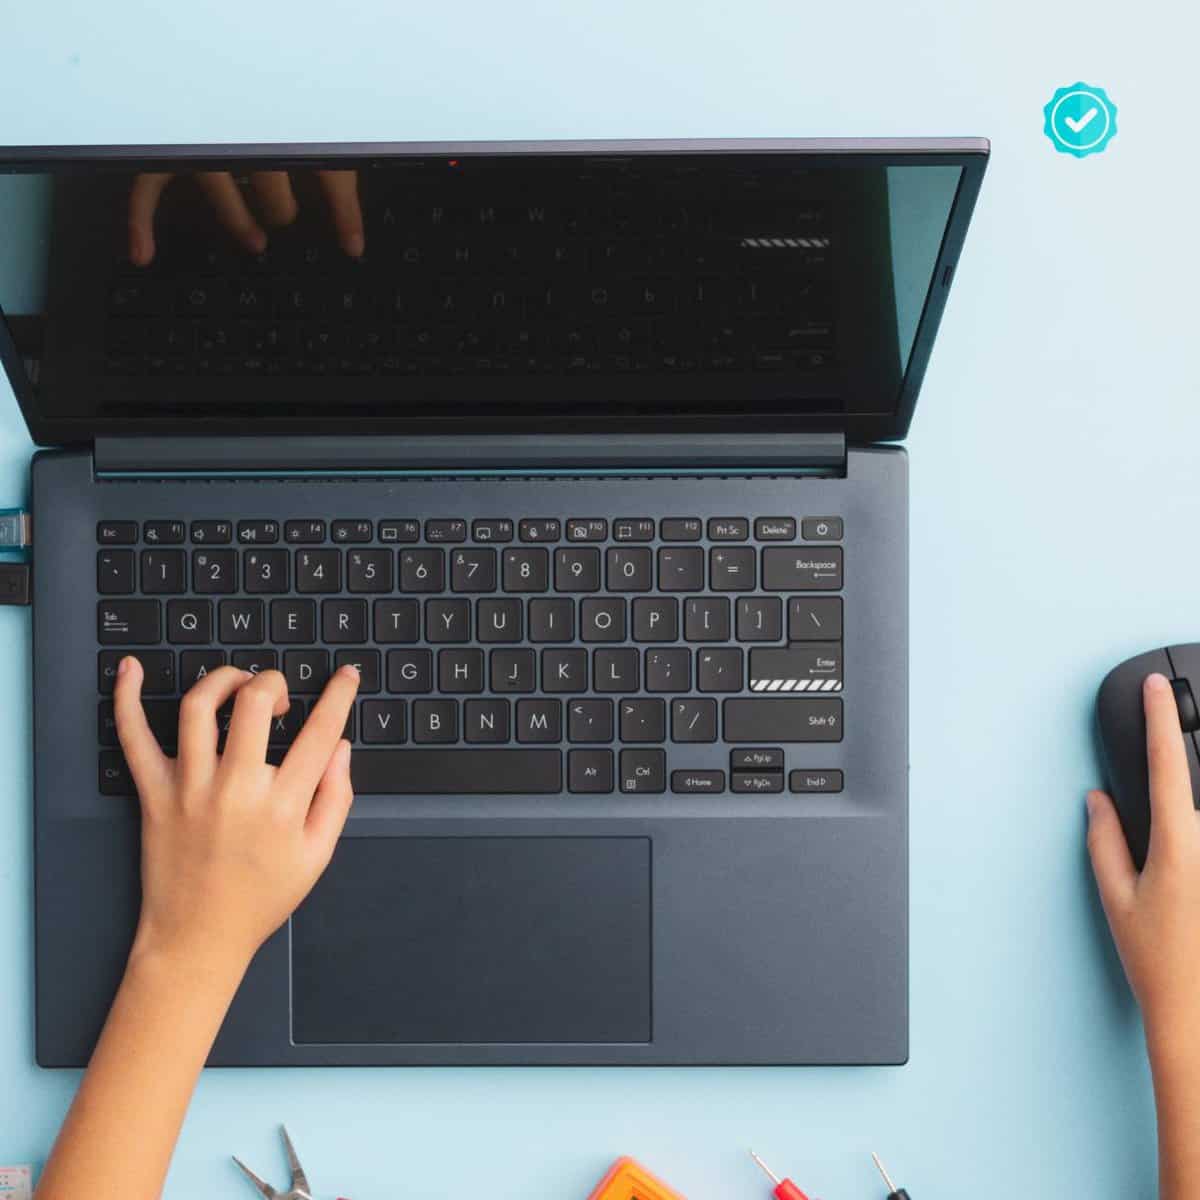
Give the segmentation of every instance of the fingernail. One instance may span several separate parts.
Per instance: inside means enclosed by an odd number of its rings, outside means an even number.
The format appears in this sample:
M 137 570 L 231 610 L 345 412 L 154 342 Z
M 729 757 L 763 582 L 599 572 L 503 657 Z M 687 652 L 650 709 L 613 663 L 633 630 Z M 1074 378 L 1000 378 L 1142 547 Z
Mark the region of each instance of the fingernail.
M 346 253 L 352 257 L 361 257 L 365 248 L 365 240 L 363 235 L 358 233 L 349 235 L 346 242 Z
M 1147 676 L 1144 686 L 1146 690 L 1152 692 L 1165 690 L 1169 688 L 1169 682 L 1163 674 L 1159 673 L 1153 673 Z
M 266 248 L 268 240 L 265 232 L 260 229 L 256 229 L 251 232 L 249 239 L 250 247 L 254 253 L 262 253 Z
M 118 665 L 117 672 L 118 676 L 122 675 L 127 672 L 132 660 L 130 656 L 126 656 L 121 658 Z
M 352 675 L 355 680 L 360 679 L 360 670 L 353 664 L 344 664 L 341 670 L 348 675 Z

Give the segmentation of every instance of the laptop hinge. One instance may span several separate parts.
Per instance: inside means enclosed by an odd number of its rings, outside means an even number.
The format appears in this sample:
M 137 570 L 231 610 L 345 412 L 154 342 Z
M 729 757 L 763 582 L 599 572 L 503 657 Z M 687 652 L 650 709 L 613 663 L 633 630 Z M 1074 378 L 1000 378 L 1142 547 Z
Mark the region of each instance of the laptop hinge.
M 394 436 L 156 437 L 97 438 L 93 457 L 97 475 L 234 475 L 295 474 L 420 475 L 629 473 L 844 474 L 846 457 L 845 437 L 840 433 L 786 433 L 760 434 L 693 434 L 398 437 Z

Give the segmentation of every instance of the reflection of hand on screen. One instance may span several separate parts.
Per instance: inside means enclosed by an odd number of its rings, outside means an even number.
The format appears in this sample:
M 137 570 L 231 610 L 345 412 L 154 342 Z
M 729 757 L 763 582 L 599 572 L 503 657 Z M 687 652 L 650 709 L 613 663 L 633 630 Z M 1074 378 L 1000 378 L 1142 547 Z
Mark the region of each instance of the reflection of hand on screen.
M 262 253 L 269 239 L 263 227 L 283 227 L 295 220 L 299 209 L 287 171 L 255 171 L 249 177 L 254 209 L 230 172 L 196 172 L 191 176 L 206 196 L 219 221 L 243 248 L 252 253 Z M 316 174 L 327 203 L 330 218 L 342 249 L 349 257 L 361 257 L 365 247 L 364 225 L 358 194 L 356 170 L 318 170 Z M 149 265 L 155 257 L 154 219 L 163 191 L 175 176 L 171 172 L 137 174 L 131 187 L 128 218 L 130 260 L 137 266 Z

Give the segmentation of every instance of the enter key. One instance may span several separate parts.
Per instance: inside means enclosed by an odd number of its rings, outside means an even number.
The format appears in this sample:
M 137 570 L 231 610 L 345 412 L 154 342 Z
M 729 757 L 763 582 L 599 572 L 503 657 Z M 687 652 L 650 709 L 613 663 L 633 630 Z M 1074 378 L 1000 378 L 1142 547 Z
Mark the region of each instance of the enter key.
M 750 690 L 758 692 L 841 692 L 843 685 L 843 659 L 841 642 L 809 642 L 788 647 L 756 647 L 750 651 Z

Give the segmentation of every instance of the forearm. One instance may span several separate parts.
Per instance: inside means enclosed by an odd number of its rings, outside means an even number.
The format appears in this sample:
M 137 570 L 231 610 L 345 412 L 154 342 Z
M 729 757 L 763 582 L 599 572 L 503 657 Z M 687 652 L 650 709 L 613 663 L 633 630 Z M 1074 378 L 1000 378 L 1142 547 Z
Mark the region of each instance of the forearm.
M 1147 1043 L 1153 1076 L 1158 1127 L 1160 1200 L 1191 1200 L 1200 1195 L 1200 1024 L 1197 1028 L 1171 1032 L 1148 1030 Z
M 159 1197 L 191 1094 L 244 970 L 237 962 L 189 962 L 185 956 L 134 951 L 101 1036 L 37 1189 L 37 1200 L 155 1200 Z

